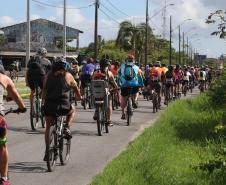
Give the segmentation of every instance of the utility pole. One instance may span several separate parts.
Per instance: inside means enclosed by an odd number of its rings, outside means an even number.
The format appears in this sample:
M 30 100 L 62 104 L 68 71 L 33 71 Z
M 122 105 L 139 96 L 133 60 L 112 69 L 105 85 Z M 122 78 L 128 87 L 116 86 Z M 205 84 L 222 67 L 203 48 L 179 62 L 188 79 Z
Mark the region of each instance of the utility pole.
M 181 66 L 181 37 L 180 28 L 180 24 L 179 26 L 179 63 Z
M 182 42 L 183 46 L 183 51 L 182 56 L 183 66 L 185 63 L 184 59 L 185 53 L 185 35 L 183 31 L 183 42 L 182 40 L 183 44 Z
M 27 36 L 26 51 L 26 55 L 25 68 L 27 68 L 27 64 L 30 58 L 30 0 L 27 0 Z
M 148 31 L 149 17 L 148 12 L 149 0 L 146 0 L 146 29 L 145 33 L 146 31 L 145 36 L 145 67 L 147 65 L 148 55 Z
M 165 4 L 163 12 L 163 26 L 162 24 L 163 28 L 163 33 L 162 34 L 164 40 L 166 37 L 166 28 L 167 30 L 166 25 L 166 9 L 167 5 L 166 4 L 166 0 L 165 0 Z
M 66 3 L 67 5 L 66 0 L 64 0 L 64 28 L 63 43 L 63 56 L 66 57 L 66 41 L 67 43 L 66 39 L 67 35 L 66 34 Z
M 94 38 L 94 58 L 96 61 L 98 54 L 98 14 L 99 4 L 100 6 L 99 0 L 96 0 L 95 5 L 95 23 Z
M 187 56 L 186 65 L 187 65 L 189 61 L 189 45 L 188 36 L 187 38 L 187 50 L 186 54 L 187 52 Z
M 169 54 L 170 52 L 169 61 L 169 65 L 172 65 L 172 16 L 170 16 L 170 50 Z

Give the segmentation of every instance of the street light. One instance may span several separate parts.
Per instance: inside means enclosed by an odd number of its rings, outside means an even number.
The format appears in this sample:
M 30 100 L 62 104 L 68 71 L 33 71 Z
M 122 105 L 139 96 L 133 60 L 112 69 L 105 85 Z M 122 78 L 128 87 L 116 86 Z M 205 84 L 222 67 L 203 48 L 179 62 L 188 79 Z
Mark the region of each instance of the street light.
M 169 62 L 171 66 L 172 60 L 172 34 L 175 30 L 175 29 L 179 28 L 179 64 L 181 60 L 180 47 L 180 39 L 181 41 L 180 26 L 182 25 L 187 21 L 193 20 L 191 19 L 186 19 L 183 21 L 173 29 L 172 28 L 172 16 L 170 16 L 170 62 Z
M 162 10 L 170 6 L 174 6 L 176 4 L 170 3 L 172 4 L 168 4 L 164 6 L 158 11 L 149 18 L 150 21 L 153 17 L 154 17 L 158 15 Z

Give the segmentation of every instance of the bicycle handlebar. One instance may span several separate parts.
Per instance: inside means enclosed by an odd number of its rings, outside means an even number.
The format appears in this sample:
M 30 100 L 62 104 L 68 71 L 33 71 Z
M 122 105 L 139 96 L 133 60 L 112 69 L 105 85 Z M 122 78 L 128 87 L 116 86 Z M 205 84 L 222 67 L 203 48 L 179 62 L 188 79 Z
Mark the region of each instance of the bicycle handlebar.
M 26 108 L 22 109 L 19 108 L 15 109 L 11 108 L 5 112 L 5 116 L 6 115 L 10 113 L 15 113 L 19 114 L 20 113 L 24 113 L 28 110 Z

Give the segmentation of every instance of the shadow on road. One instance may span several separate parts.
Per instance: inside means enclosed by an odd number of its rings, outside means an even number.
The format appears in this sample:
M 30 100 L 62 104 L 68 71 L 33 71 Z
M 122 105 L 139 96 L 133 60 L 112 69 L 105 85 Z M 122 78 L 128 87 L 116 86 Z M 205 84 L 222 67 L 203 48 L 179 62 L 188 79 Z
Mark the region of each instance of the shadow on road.
M 34 131 L 30 130 L 26 127 L 25 129 L 25 127 L 19 128 L 12 127 L 8 127 L 8 130 L 15 132 L 21 132 L 27 134 L 36 134 L 36 135 L 40 134 L 44 134 L 44 130 L 40 130 Z
M 70 132 L 73 134 L 71 135 L 82 136 L 98 136 L 97 131 L 79 131 L 78 130 Z
M 43 167 L 43 163 L 37 162 L 19 162 L 17 163 L 10 163 L 9 166 L 9 172 L 16 173 L 44 173 L 48 170 L 47 169 Z

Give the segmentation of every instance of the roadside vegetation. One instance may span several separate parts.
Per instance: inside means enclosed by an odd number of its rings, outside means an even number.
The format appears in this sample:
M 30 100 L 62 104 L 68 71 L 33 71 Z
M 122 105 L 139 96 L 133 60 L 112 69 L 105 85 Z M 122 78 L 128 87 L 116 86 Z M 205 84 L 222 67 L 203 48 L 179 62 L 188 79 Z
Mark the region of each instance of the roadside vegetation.
M 100 175 L 94 178 L 92 185 L 104 185 L 108 184 L 115 185 L 214 185 L 226 185 L 226 142 L 225 138 L 226 130 L 226 111 L 225 107 L 226 103 L 226 76 L 224 75 L 213 83 L 209 92 L 201 95 L 190 100 L 177 101 L 171 104 L 161 116 L 154 126 L 145 130 L 143 134 L 134 141 L 130 143 L 127 150 L 123 152 L 116 158 L 110 162 Z
M 25 82 L 16 82 L 15 85 L 18 91 L 22 98 L 28 98 L 30 93 L 30 91 L 29 87 L 27 87 Z

